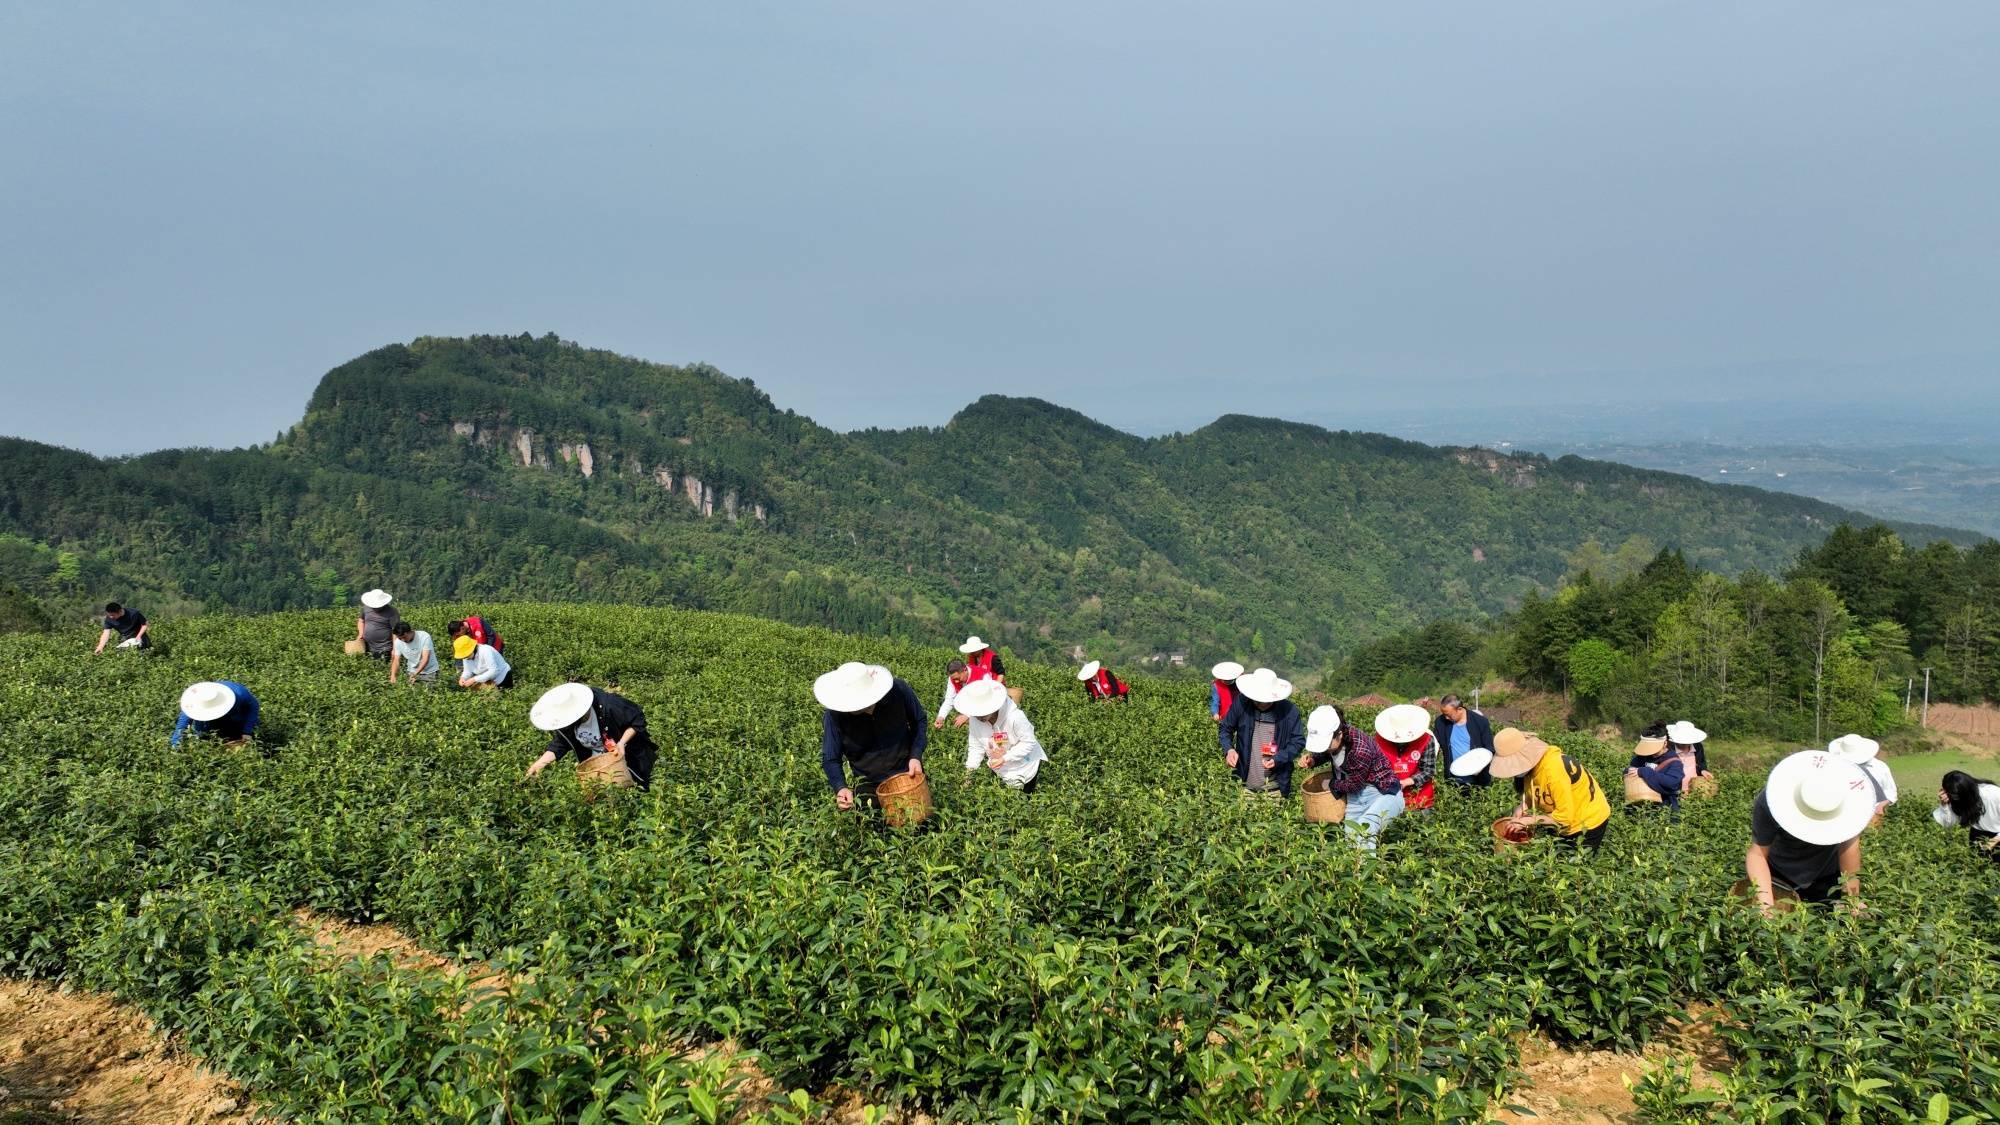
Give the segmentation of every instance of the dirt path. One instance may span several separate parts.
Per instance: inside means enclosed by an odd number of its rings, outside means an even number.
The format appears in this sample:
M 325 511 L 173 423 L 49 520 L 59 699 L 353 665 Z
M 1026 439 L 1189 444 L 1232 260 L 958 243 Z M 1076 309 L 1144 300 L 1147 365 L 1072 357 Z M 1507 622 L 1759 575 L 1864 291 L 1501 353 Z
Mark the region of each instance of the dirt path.
M 145 1016 L 102 995 L 66 992 L 37 982 L 0 980 L 0 1124 L 16 1125 L 168 1125 L 247 1120 L 251 1110 L 239 1087 L 169 1047 Z
M 300 908 L 292 916 L 319 946 L 340 957 L 366 958 L 384 954 L 399 968 L 411 972 L 440 974 L 453 977 L 465 977 L 476 995 L 510 992 L 515 982 L 506 974 L 483 962 L 464 962 L 431 952 L 388 923 L 358 924 Z
M 1538 1036 L 1523 1043 L 1521 1064 L 1528 1081 L 1510 1093 L 1508 1102 L 1524 1106 L 1533 1113 L 1499 1112 L 1494 1121 L 1511 1125 L 1635 1125 L 1639 1121 L 1631 1089 L 1646 1071 L 1676 1056 L 1694 1058 L 1696 1087 L 1712 1085 L 1714 1073 L 1729 1066 L 1728 1057 L 1714 1031 L 1715 1011 L 1698 1010 L 1674 1022 L 1673 1030 L 1648 1046 L 1643 1053 L 1566 1050 Z

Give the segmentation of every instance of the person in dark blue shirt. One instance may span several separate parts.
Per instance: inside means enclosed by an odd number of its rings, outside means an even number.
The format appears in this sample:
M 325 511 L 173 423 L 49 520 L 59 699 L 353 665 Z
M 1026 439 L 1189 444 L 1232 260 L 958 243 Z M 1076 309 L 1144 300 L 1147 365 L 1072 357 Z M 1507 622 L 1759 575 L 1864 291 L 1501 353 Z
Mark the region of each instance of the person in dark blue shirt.
M 876 785 L 890 777 L 907 772 L 921 778 L 924 774 L 921 760 L 928 738 L 927 716 L 913 688 L 881 666 L 850 662 L 817 678 L 813 692 L 823 708 L 822 766 L 839 809 L 853 809 L 857 798 L 871 799 Z M 857 776 L 851 784 L 843 766 L 851 766 Z
M 1467 708 L 1457 694 L 1447 694 L 1440 703 L 1440 713 L 1433 722 L 1432 733 L 1440 748 L 1441 775 L 1455 785 L 1465 787 L 1485 787 L 1491 785 L 1490 764 L 1468 774 L 1460 774 L 1451 769 L 1452 763 L 1465 755 L 1481 750 L 1485 751 L 1484 759 L 1489 763 L 1495 747 L 1493 730 L 1487 717 L 1481 713 Z
M 115 633 L 120 639 L 117 648 L 137 648 L 142 649 L 150 647 L 150 624 L 144 615 L 137 610 L 122 606 L 118 601 L 106 604 L 102 632 L 94 653 L 101 653 Z
M 255 696 L 242 684 L 227 680 L 198 682 L 187 688 L 180 697 L 180 713 L 171 736 L 170 746 L 179 747 L 185 735 L 214 736 L 229 742 L 247 742 L 259 723 L 260 706 Z

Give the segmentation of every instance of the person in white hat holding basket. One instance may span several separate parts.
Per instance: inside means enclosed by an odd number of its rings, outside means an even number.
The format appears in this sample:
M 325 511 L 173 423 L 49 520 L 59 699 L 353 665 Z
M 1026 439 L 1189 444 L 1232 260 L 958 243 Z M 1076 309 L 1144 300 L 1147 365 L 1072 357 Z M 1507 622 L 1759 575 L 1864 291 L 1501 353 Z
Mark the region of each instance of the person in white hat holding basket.
M 196 682 L 185 689 L 179 700 L 179 714 L 170 739 L 170 746 L 179 748 L 185 735 L 216 737 L 230 743 L 249 742 L 259 722 L 260 706 L 255 696 L 241 683 L 225 680 Z
M 1858 905 L 1862 852 L 1860 836 L 1875 811 L 1875 789 L 1860 766 L 1823 751 L 1795 752 L 1774 766 L 1752 809 L 1751 840 L 1744 861 L 1746 875 L 1760 907 L 1769 912 L 1778 886 L 1794 892 L 1801 901 L 1823 908 L 1846 897 Z
M 1876 802 L 1874 815 L 1871 819 L 1871 826 L 1879 823 L 1887 808 L 1896 803 L 1899 797 L 1898 788 L 1891 770 L 1879 756 L 1880 745 L 1878 741 L 1850 732 L 1830 742 L 1827 749 L 1834 756 L 1858 765 L 1868 777 L 1874 790 Z
M 1076 676 L 1086 692 L 1087 698 L 1094 702 L 1109 701 L 1122 701 L 1128 694 L 1128 687 L 1098 661 L 1092 660 L 1083 665 Z
M 1223 661 L 1211 667 L 1213 680 L 1209 705 L 1213 720 L 1219 724 L 1229 711 L 1236 698 L 1235 684 L 1245 671 L 1243 665 L 1234 661 Z
M 878 783 L 904 772 L 923 778 L 922 758 L 930 733 L 923 707 L 909 684 L 881 666 L 851 661 L 817 678 L 813 695 L 823 707 L 822 767 L 839 809 L 854 809 L 857 799 L 870 800 Z M 851 766 L 858 776 L 850 784 L 843 766 Z M 974 686 L 970 682 L 958 694 Z
M 972 682 L 955 695 L 953 706 L 969 720 L 966 765 L 967 775 L 982 768 L 991 770 L 1007 787 L 1031 795 L 1036 789 L 1046 754 L 1028 717 L 1009 697 L 1004 685 L 992 679 Z
M 1298 709 L 1289 699 L 1294 686 L 1265 667 L 1241 677 L 1236 684 L 1238 697 L 1219 726 L 1219 742 L 1227 763 L 1250 795 L 1279 800 L 1289 797 L 1294 764 L 1305 748 L 1305 734 Z
M 1705 779 L 1712 783 L 1713 776 L 1707 765 L 1705 751 L 1706 732 L 1685 720 L 1669 723 L 1665 731 L 1670 753 L 1681 760 L 1683 777 L 1682 788 L 1684 794 L 1691 791 L 1698 780 Z
M 1308 770 L 1326 762 L 1333 767 L 1328 782 L 1329 792 L 1346 800 L 1348 809 L 1342 823 L 1361 832 L 1360 845 L 1372 851 L 1383 828 L 1407 808 L 1404 783 L 1375 740 L 1355 725 L 1344 723 L 1338 709 L 1325 705 L 1316 708 L 1308 720 L 1306 744 Z
M 392 596 L 379 588 L 370 590 L 360 596 L 362 609 L 358 617 L 355 641 L 359 642 L 359 650 L 369 656 L 384 660 L 390 659 L 393 649 L 393 634 L 395 627 L 401 620 L 399 611 L 391 607 Z
M 531 725 L 552 735 L 547 749 L 528 767 L 525 777 L 532 778 L 566 753 L 575 757 L 580 778 L 599 784 L 649 788 L 658 749 L 649 734 L 643 709 L 622 696 L 573 682 L 556 686 L 543 694 L 530 709 Z

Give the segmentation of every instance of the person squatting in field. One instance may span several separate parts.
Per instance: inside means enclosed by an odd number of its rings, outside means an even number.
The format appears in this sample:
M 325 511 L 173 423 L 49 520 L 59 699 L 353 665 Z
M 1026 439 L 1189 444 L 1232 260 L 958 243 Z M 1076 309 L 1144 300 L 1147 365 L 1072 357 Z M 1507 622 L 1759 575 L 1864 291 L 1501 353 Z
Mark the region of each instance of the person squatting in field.
M 1384 708 L 1375 718 L 1375 742 L 1398 781 L 1406 810 L 1428 810 L 1433 807 L 1439 754 L 1438 742 L 1430 730 L 1430 714 L 1416 704 L 1400 704 Z
M 356 641 L 360 643 L 361 650 L 371 657 L 386 660 L 391 659 L 393 648 L 393 631 L 400 620 L 400 612 L 391 606 L 392 596 L 381 589 L 371 589 L 360 596 L 362 610 L 357 618 Z
M 1686 780 L 1683 759 L 1677 754 L 1668 753 L 1670 744 L 1664 724 L 1656 724 L 1643 732 L 1624 773 L 1626 780 L 1626 807 L 1628 811 L 1655 805 L 1662 807 L 1671 815 L 1679 811 Z
M 922 760 L 929 734 L 922 706 L 911 686 L 880 665 L 849 662 L 816 678 L 813 694 L 823 708 L 821 762 L 838 808 L 851 810 L 859 800 L 873 801 L 875 788 L 886 779 L 905 772 L 923 778 Z M 850 784 L 843 766 L 851 766 L 857 775 Z
M 648 789 L 659 749 L 649 735 L 643 709 L 620 695 L 573 682 L 560 685 L 544 693 L 531 708 L 530 719 L 534 727 L 551 735 L 548 747 L 528 768 L 525 776 L 531 778 L 565 754 L 575 756 L 579 778 L 587 783 Z
M 1943 776 L 1938 797 L 1938 806 L 1933 812 L 1933 818 L 1940 826 L 1951 827 L 1962 826 L 1968 829 L 1968 842 L 1976 849 L 1981 849 L 1996 862 L 2000 862 L 2000 785 L 1954 769 Z
M 1818 749 L 1790 754 L 1773 767 L 1751 811 L 1751 841 L 1744 859 L 1745 874 L 1761 909 L 1771 909 L 1777 889 L 1789 890 L 1807 904 L 1823 907 L 1843 898 L 1858 900 L 1862 854 L 1861 835 L 1875 812 L 1875 789 L 1860 766 Z
M 1098 661 L 1088 661 L 1079 671 L 1077 677 L 1086 693 L 1087 698 L 1094 702 L 1105 701 L 1122 701 L 1128 694 L 1128 687 Z
M 1279 800 L 1289 797 L 1295 762 L 1304 749 L 1306 740 L 1298 710 L 1289 698 L 1294 687 L 1267 668 L 1260 668 L 1237 680 L 1237 698 L 1219 725 L 1218 738 L 1226 763 L 1230 766 L 1248 794 Z
M 1305 747 L 1307 769 L 1329 764 L 1328 791 L 1346 801 L 1345 825 L 1359 832 L 1359 844 L 1372 851 L 1381 833 L 1406 807 L 1403 785 L 1388 759 L 1374 739 L 1358 727 L 1344 722 L 1336 707 L 1322 706 L 1315 709 L 1308 721 Z
M 436 684 L 439 666 L 431 635 L 426 631 L 414 629 L 408 622 L 399 620 L 392 631 L 393 646 L 389 672 L 389 683 L 397 683 L 400 669 L 407 683 Z
M 475 690 L 498 690 L 511 686 L 512 669 L 510 664 L 492 645 L 477 642 L 469 635 L 461 635 L 453 640 L 453 655 L 461 664 L 461 673 L 457 682 L 459 687 Z
M 1019 705 L 1010 699 L 1004 685 L 992 680 L 975 681 L 957 693 L 953 706 L 969 720 L 967 752 L 965 766 L 968 776 L 982 767 L 991 771 L 1007 787 L 1030 795 L 1036 790 L 1046 755 L 1033 724 Z
M 1548 827 L 1554 830 L 1560 843 L 1570 847 L 1600 848 L 1608 827 L 1610 812 L 1608 800 L 1594 778 L 1578 762 L 1534 734 L 1509 727 L 1495 735 L 1496 751 L 1489 771 L 1496 780 L 1513 779 L 1521 799 L 1510 817 L 1514 824 L 1529 828 Z
M 145 616 L 137 610 L 123 606 L 115 601 L 106 604 L 101 633 L 93 654 L 101 654 L 112 637 L 116 635 L 120 638 L 116 647 L 120 649 L 144 649 L 150 647 L 150 624 Z
M 260 719 L 260 705 L 253 693 L 241 683 L 226 680 L 197 682 L 185 689 L 179 700 L 179 714 L 170 738 L 170 747 L 179 748 L 185 736 L 214 737 L 230 743 L 247 742 L 255 732 Z

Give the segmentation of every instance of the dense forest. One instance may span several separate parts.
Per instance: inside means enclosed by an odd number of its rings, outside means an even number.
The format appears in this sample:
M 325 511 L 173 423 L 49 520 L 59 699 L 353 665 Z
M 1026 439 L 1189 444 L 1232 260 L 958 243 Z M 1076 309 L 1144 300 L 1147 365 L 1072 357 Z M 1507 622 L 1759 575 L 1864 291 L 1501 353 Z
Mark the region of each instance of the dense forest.
M 326 374 L 300 422 L 268 445 L 234 451 L 180 450 L 109 460 L 20 440 L 0 439 L 0 624 L 79 623 L 108 596 L 164 613 L 274 610 L 350 603 L 354 592 L 379 584 L 405 598 L 617 601 L 743 611 L 803 624 L 935 640 L 975 630 L 1015 650 L 1052 657 L 1075 649 L 1122 662 L 1184 652 L 1194 665 L 1227 656 L 1287 666 L 1319 665 L 1418 620 L 1483 618 L 1532 606 L 1558 587 L 1576 554 L 1601 539 L 1615 560 L 1671 549 L 1689 565 L 1728 575 L 1781 568 L 1839 524 L 1867 518 L 1815 501 L 1592 461 L 1447 448 L 1231 414 L 1195 432 L 1142 440 L 1043 401 L 986 396 L 938 428 L 838 434 L 778 406 L 751 384 L 702 365 L 673 367 L 583 348 L 552 336 L 417 340 L 372 351 Z M 1898 526 L 1908 542 L 1978 542 L 1971 533 Z
M 1637 568 L 1590 546 L 1572 557 L 1577 569 L 1552 596 L 1532 595 L 1514 612 L 1491 621 L 1440 620 L 1371 641 L 1343 657 L 1328 676 L 1338 690 L 1380 689 L 1412 695 L 1448 689 L 1495 673 L 1530 687 L 1564 692 L 1573 700 L 1576 721 L 1608 720 L 1633 729 L 1667 715 L 1700 715 L 1709 733 L 1821 740 L 1831 732 L 1881 733 L 1903 721 L 1906 691 L 1921 691 L 1922 670 L 1929 668 L 1931 698 L 1968 703 L 2000 698 L 2000 544 L 1990 540 L 1967 549 L 1939 540 L 1915 549 L 1885 526 L 1841 527 L 1801 553 L 1779 579 L 1754 570 L 1729 578 L 1693 567 L 1679 551 L 1664 550 Z

